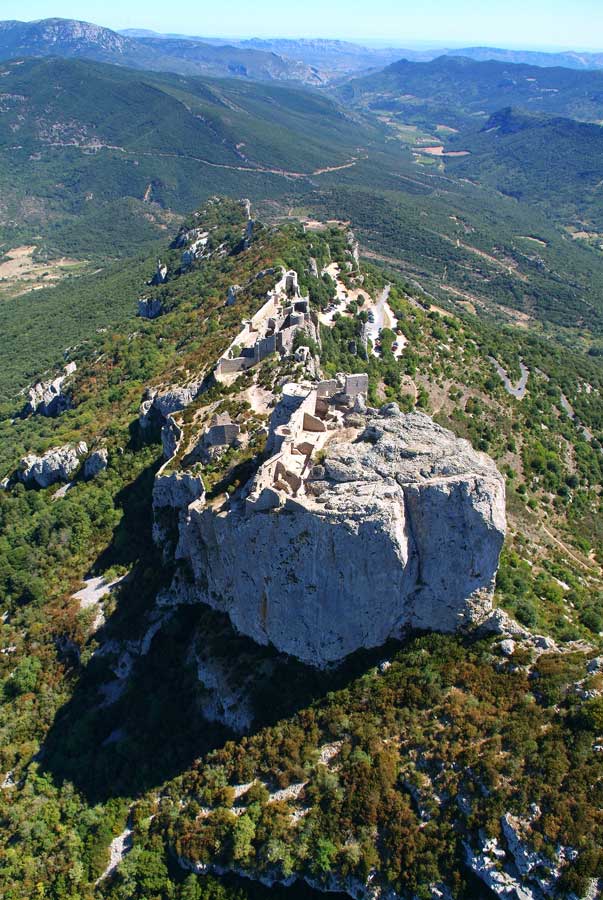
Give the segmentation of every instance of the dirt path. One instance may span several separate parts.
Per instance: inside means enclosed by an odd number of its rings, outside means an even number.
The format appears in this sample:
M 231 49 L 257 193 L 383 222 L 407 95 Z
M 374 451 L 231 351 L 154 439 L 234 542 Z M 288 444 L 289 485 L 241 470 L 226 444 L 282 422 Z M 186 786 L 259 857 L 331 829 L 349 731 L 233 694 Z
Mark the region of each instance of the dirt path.
M 356 157 L 340 165 L 321 168 L 308 172 L 296 172 L 274 167 L 268 167 L 257 164 L 251 164 L 246 166 L 212 162 L 204 158 L 182 154 L 147 151 L 141 153 L 127 153 L 131 156 L 144 156 L 152 158 L 164 158 L 193 161 L 214 168 L 243 172 L 265 174 L 270 174 L 293 179 L 300 179 L 309 178 L 350 168 L 356 165 L 360 158 Z
M 561 406 L 568 416 L 581 431 L 586 439 L 590 442 L 593 440 L 593 435 L 592 431 L 582 424 L 579 420 L 572 406 L 566 396 L 561 392 L 560 399 Z
M 578 557 L 573 552 L 573 551 L 558 538 L 543 524 L 542 526 L 543 530 L 550 539 L 564 551 L 569 557 L 586 571 L 590 573 L 592 569 Z
M 392 286 L 388 284 L 384 289 L 374 304 L 371 308 L 374 318 L 374 322 L 369 322 L 367 326 L 367 335 L 373 343 L 373 352 L 375 352 L 375 346 L 382 328 L 391 328 L 391 311 L 387 302 Z

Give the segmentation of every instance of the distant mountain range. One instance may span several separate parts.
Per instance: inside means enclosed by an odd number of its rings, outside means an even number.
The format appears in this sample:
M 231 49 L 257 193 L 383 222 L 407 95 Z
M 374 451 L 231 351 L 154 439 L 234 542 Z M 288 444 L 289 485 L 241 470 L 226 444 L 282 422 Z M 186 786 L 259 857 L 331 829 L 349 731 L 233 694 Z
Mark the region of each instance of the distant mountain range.
M 490 60 L 518 64 L 524 64 L 542 67 L 562 67 L 581 70 L 595 70 L 603 68 L 603 52 L 591 53 L 574 51 L 560 52 L 522 51 L 485 47 L 471 47 L 461 49 L 436 52 L 431 56 L 434 58 L 440 55 L 460 56 L 478 61 L 486 61 Z
M 283 58 L 274 53 L 179 39 L 133 38 L 100 26 L 78 21 L 54 18 L 34 22 L 0 21 L 0 59 L 50 56 L 73 57 L 149 70 L 175 72 L 180 74 L 243 78 L 260 81 L 294 81 L 311 84 L 320 84 L 323 80 L 320 75 L 305 64 Z
M 230 44 L 235 46 L 271 52 L 327 70 L 355 71 L 382 67 L 401 59 L 426 62 L 441 56 L 457 56 L 480 61 L 492 60 L 510 63 L 549 67 L 559 66 L 573 69 L 594 70 L 603 68 L 603 52 L 584 52 L 574 51 L 552 52 L 507 49 L 478 46 L 462 48 L 435 48 L 423 50 L 414 50 L 400 47 L 370 48 L 346 41 L 322 39 L 259 39 L 231 40 L 170 34 L 166 35 L 143 29 L 128 29 L 119 33 L 134 38 L 178 39 L 223 45 Z
M 30 56 L 47 56 L 76 57 L 141 69 L 214 77 L 234 77 L 257 81 L 292 81 L 318 87 L 353 76 L 378 71 L 402 59 L 412 62 L 427 62 L 442 56 L 460 56 L 477 61 L 490 60 L 516 64 L 521 63 L 541 67 L 561 66 L 576 70 L 603 69 L 603 53 L 547 53 L 475 47 L 444 50 L 412 50 L 400 48 L 369 48 L 351 42 L 326 39 L 260 39 L 230 40 L 177 34 L 160 34 L 144 29 L 129 29 L 119 33 L 101 26 L 70 19 L 51 18 L 34 22 L 0 21 L 0 59 Z

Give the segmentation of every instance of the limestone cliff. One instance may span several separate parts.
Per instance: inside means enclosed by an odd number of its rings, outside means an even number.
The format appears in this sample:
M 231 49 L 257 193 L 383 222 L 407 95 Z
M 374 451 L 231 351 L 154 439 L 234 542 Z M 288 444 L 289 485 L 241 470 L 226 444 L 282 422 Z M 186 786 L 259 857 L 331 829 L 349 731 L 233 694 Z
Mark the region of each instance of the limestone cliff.
M 492 461 L 421 413 L 401 414 L 395 404 L 367 413 L 326 406 L 315 391 L 290 392 L 274 413 L 268 445 L 272 454 L 242 491 L 221 509 L 208 508 L 203 497 L 192 502 L 180 520 L 179 557 L 188 561 L 194 575 L 197 599 L 228 614 L 235 628 L 261 644 L 269 644 L 312 665 L 326 666 L 359 649 L 377 646 L 414 628 L 449 632 L 482 621 L 491 609 L 493 584 L 505 532 L 505 483 Z

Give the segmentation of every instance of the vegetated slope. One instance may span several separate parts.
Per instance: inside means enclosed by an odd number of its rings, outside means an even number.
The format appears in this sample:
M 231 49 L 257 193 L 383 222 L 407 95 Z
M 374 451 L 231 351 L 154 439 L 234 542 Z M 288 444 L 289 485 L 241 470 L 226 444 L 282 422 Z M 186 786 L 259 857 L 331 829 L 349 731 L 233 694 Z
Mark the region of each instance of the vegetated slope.
M 603 324 L 601 293 L 603 286 L 603 258 L 598 251 L 575 241 L 536 209 L 495 192 L 433 170 L 424 172 L 415 168 L 391 173 L 376 189 L 362 184 L 360 164 L 352 180 L 330 187 L 326 181 L 319 192 L 303 201 L 319 218 L 352 220 L 365 250 L 393 264 L 408 277 L 419 281 L 433 296 L 500 317 L 504 322 L 514 318 L 568 330 L 570 340 L 602 334 Z
M 547 212 L 567 224 L 575 225 L 578 231 L 603 230 L 603 130 L 600 125 L 588 124 L 565 118 L 529 115 L 515 109 L 507 108 L 493 114 L 480 131 L 451 137 L 446 149 L 453 150 L 461 145 L 470 152 L 470 156 L 445 158 L 447 171 L 458 176 L 470 178 L 524 202 L 541 204 Z
M 351 309 L 322 334 L 321 363 L 327 372 L 367 369 L 372 400 L 426 410 L 492 456 L 507 479 L 510 532 L 499 580 L 499 601 L 529 627 L 554 635 L 560 652 L 537 653 L 517 644 L 506 658 L 498 641 L 427 636 L 352 660 L 340 670 L 318 674 L 243 641 L 219 617 L 192 606 L 167 611 L 157 629 L 155 597 L 174 575 L 151 540 L 151 491 L 161 447 L 137 428 L 138 405 L 147 387 L 164 388 L 207 373 L 263 298 L 260 278 L 233 306 L 226 303 L 227 290 L 273 265 L 294 266 L 316 312 L 332 300 L 333 283 L 312 273 L 311 258 L 318 266 L 349 261 L 347 231 L 332 227 L 313 234 L 293 223 L 281 229 L 257 228 L 251 247 L 242 250 L 243 206 L 227 201 L 204 210 L 195 224 L 215 228 L 219 252 L 181 272 L 179 249 L 164 249 L 169 281 L 149 291 L 170 309 L 154 322 L 132 319 L 104 333 L 89 332 L 90 346 L 79 350 L 73 408 L 56 419 L 14 417 L 19 401 L 2 411 L 0 426 L 2 474 L 13 469 L 22 453 L 81 439 L 109 450 L 109 467 L 92 482 L 78 478 L 66 494 L 15 486 L 0 492 L 0 590 L 4 599 L 0 662 L 2 724 L 0 826 L 4 888 L 13 900 L 29 900 L 41 882 L 51 899 L 170 896 L 178 900 L 277 896 L 177 875 L 173 851 L 202 864 L 242 869 L 253 877 L 308 877 L 325 887 L 333 877 L 386 882 L 403 896 L 428 895 L 432 884 L 446 885 L 459 900 L 483 896 L 466 869 L 466 844 L 479 851 L 486 837 L 500 840 L 501 818 L 508 812 L 522 823 L 521 845 L 547 858 L 561 845 L 573 847 L 556 890 L 583 893 L 600 870 L 602 838 L 600 758 L 602 674 L 585 668 L 600 646 L 601 458 L 603 379 L 593 361 L 518 329 L 493 327 L 468 314 L 440 314 L 416 287 L 391 273 L 368 266 L 361 273 L 363 290 L 371 295 L 391 281 L 390 304 L 407 343 L 400 360 L 391 351 L 393 333 L 384 335 L 381 355 L 358 355 L 362 308 Z M 198 680 L 196 654 L 200 648 L 227 662 L 227 676 L 236 688 L 253 672 L 253 697 L 258 723 L 248 737 L 236 738 L 198 712 L 207 695 Z M 128 572 L 129 576 L 103 604 L 104 626 L 72 596 L 90 569 L 109 578 Z M 244 382 L 203 394 L 183 415 L 189 429 L 203 404 L 211 403 L 247 423 L 251 417 Z M 276 393 L 283 378 L 304 375 L 296 361 L 273 358 L 257 374 L 256 388 Z M 244 448 L 202 472 L 210 482 L 234 487 L 252 449 Z M 493 353 L 514 379 L 521 357 L 531 370 L 523 402 L 507 395 L 488 357 Z M 133 848 L 113 875 L 96 884 L 109 862 L 109 844 L 125 831 L 128 815 Z M 128 649 L 132 667 L 121 692 L 112 693 L 119 654 Z M 562 392 L 594 433 L 593 441 L 563 412 Z M 139 265 L 150 276 L 156 264 L 152 256 Z M 591 650 L 571 643 L 586 638 Z
M 372 142 L 377 130 L 346 114 L 328 99 L 299 89 L 238 82 L 211 82 L 171 75 L 156 75 L 79 60 L 44 59 L 1 63 L 3 91 L 0 124 L 0 214 L 6 237 L 22 233 L 25 227 L 38 228 L 51 245 L 73 254 L 87 255 L 114 249 L 123 252 L 125 244 L 138 238 L 128 211 L 132 201 L 147 202 L 139 220 L 147 237 L 149 223 L 162 207 L 184 212 L 217 190 L 268 197 L 277 195 L 286 181 L 332 166 L 346 165 L 361 152 L 358 145 Z M 107 206 L 115 226 L 103 237 L 95 221 L 107 218 Z M 94 241 L 86 241 L 92 225 Z
M 139 40 L 97 25 L 76 20 L 54 18 L 31 22 L 7 21 L 0 22 L 0 59 L 33 56 L 53 56 L 85 59 L 142 69 L 224 77 L 240 77 L 255 80 L 290 80 L 320 84 L 320 77 L 308 67 L 282 58 L 273 53 L 230 46 L 218 47 L 200 42 L 192 44 L 175 40 L 158 45 L 154 39 Z
M 4 91 L 0 121 L 0 218 L 5 249 L 21 243 L 35 244 L 39 258 L 59 254 L 85 258 L 130 255 L 135 248 L 161 235 L 172 220 L 217 191 L 276 203 L 271 213 L 294 207 L 324 209 L 323 192 L 337 191 L 332 215 L 357 219 L 371 250 L 400 259 L 407 271 L 423 276 L 429 289 L 458 291 L 562 325 L 599 331 L 603 258 L 562 233 L 529 206 L 467 183 L 466 178 L 446 176 L 433 161 L 429 169 L 417 166 L 408 148 L 390 137 L 384 125 L 370 117 L 348 114 L 326 97 L 296 88 L 145 73 L 79 60 L 48 59 L 2 63 Z M 563 206 L 550 219 L 562 220 Z M 558 202 L 551 191 L 551 209 Z
M 493 61 L 479 62 L 457 57 L 443 56 L 424 64 L 402 59 L 380 72 L 349 81 L 336 91 L 339 98 L 353 105 L 396 112 L 404 111 L 409 121 L 424 122 L 432 126 L 439 122 L 452 127 L 466 126 L 474 117 L 484 117 L 506 106 L 517 106 L 531 111 L 565 116 L 587 121 L 600 121 L 603 117 L 603 72 L 582 72 L 561 68 L 546 68 Z
M 90 339 L 108 329 L 118 329 L 130 320 L 137 298 L 143 294 L 145 281 L 153 274 L 149 269 L 149 250 L 139 256 L 116 262 L 75 279 L 68 279 L 54 288 L 35 290 L 0 303 L 0 332 L 3 336 L 2 365 L 0 376 L 0 407 L 45 370 L 60 366 L 65 349 L 69 347 L 76 356 L 87 349 Z M 164 249 L 159 243 L 156 250 Z

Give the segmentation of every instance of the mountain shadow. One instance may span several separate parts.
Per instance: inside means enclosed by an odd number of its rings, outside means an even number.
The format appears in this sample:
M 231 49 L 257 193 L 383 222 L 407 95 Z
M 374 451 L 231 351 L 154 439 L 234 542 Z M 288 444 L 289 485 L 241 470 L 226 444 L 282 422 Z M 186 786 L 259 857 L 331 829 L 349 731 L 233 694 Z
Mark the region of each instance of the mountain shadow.
M 71 666 L 72 696 L 58 712 L 48 734 L 41 755 L 41 766 L 58 781 L 70 780 L 92 804 L 113 797 L 134 797 L 179 775 L 197 759 L 237 737 L 235 731 L 208 718 L 235 723 L 247 734 L 290 716 L 350 682 L 386 655 L 388 648 L 357 653 L 337 667 L 321 672 L 236 633 L 225 614 L 220 614 L 199 603 L 173 607 L 157 605 L 157 595 L 171 584 L 176 567 L 165 563 L 152 538 L 152 483 L 159 462 L 153 463 L 116 497 L 124 513 L 107 548 L 100 554 L 91 571 L 98 575 L 117 564 L 133 566 L 130 574 L 114 591 L 109 602 L 114 607 L 103 626 L 91 636 L 78 654 L 74 646 L 66 649 L 64 662 Z M 244 714 L 230 708 L 223 695 L 234 696 Z

